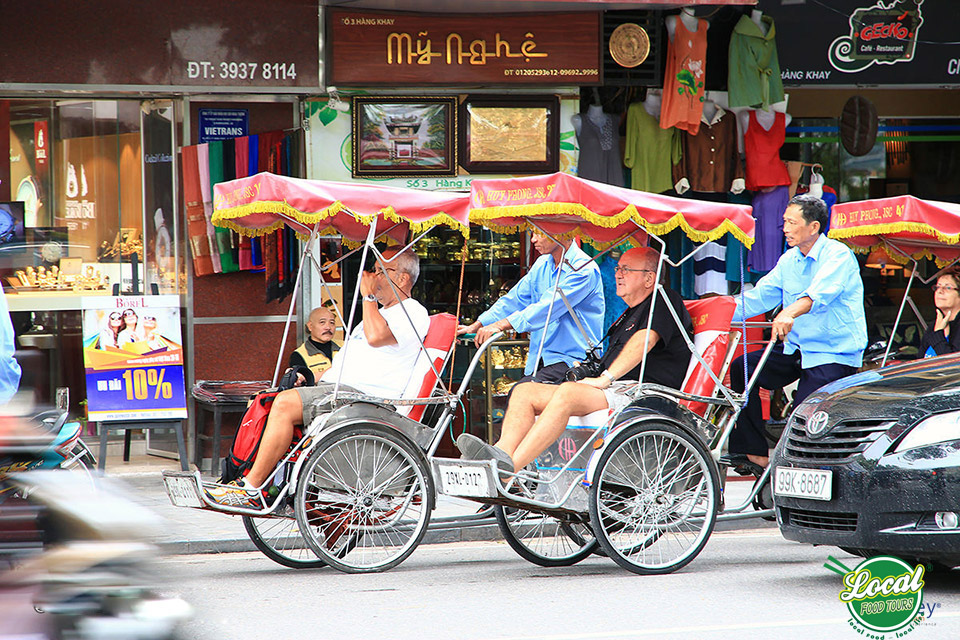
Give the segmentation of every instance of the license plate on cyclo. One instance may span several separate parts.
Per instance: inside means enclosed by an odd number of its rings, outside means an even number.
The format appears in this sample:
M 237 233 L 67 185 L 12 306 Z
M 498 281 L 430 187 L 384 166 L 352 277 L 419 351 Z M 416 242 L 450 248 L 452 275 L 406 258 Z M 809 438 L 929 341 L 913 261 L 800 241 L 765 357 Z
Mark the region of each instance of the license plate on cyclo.
M 486 469 L 474 466 L 446 465 L 439 465 L 438 469 L 441 481 L 442 493 L 446 495 L 459 496 L 473 496 L 486 497 L 490 495 Z
M 171 501 L 175 506 L 198 508 L 204 506 L 197 492 L 197 487 L 196 480 L 192 477 L 186 477 L 168 476 L 163 478 L 168 495 Z
M 779 467 L 776 469 L 773 493 L 778 496 L 804 498 L 827 501 L 832 498 L 832 471 L 826 470 Z

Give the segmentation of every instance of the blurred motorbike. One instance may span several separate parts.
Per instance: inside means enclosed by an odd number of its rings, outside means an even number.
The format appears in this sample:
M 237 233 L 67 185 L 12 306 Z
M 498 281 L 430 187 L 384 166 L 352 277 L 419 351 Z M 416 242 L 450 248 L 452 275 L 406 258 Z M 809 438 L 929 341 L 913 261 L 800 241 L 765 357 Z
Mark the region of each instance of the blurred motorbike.
M 68 421 L 68 411 L 60 409 L 51 409 L 26 419 L 14 416 L 3 416 L 0 420 L 0 483 L 9 474 L 33 470 L 58 468 L 82 472 L 92 483 L 93 472 L 96 468 L 96 460 L 88 446 L 81 440 L 82 426 L 78 421 Z
M 161 581 L 155 566 L 157 548 L 145 541 L 150 529 L 159 526 L 159 518 L 149 510 L 125 496 L 122 488 L 108 479 L 89 476 L 92 482 L 77 482 L 77 475 L 63 470 L 36 470 L 31 466 L 29 471 L 5 475 L 0 481 L 0 552 L 5 552 L 7 570 L 0 563 L 0 638 L 95 639 L 167 640 L 175 637 L 178 624 L 190 615 L 190 606 L 178 598 L 165 595 L 157 589 Z M 10 466 L 44 457 L 58 435 L 34 425 L 12 429 L 0 427 L 0 456 L 11 461 Z M 0 426 L 10 418 L 0 418 Z

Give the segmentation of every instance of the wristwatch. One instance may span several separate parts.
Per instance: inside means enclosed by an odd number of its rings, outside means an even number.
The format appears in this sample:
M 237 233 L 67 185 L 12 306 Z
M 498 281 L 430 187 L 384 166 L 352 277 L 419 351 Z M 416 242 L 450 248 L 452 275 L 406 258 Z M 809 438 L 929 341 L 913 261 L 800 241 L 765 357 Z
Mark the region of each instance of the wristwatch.
M 376 296 L 372 294 L 368 294 L 368 295 L 363 296 L 363 301 L 368 302 L 377 302 L 377 300 Z
M 609 380 L 611 384 L 615 382 L 616 380 L 609 371 L 610 370 L 605 370 L 600 373 L 600 376 L 604 376 L 605 377 Z

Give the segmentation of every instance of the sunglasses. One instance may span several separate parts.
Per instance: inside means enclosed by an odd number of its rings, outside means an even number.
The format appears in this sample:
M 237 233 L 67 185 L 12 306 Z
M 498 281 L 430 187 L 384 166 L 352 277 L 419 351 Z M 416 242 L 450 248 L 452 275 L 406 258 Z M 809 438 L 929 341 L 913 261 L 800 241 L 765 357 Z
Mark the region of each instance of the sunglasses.
M 113 313 L 109 314 L 109 319 L 113 320 L 117 320 L 122 319 L 122 315 L 119 313 Z
M 136 314 L 134 311 L 130 310 L 123 312 L 123 316 L 136 316 Z

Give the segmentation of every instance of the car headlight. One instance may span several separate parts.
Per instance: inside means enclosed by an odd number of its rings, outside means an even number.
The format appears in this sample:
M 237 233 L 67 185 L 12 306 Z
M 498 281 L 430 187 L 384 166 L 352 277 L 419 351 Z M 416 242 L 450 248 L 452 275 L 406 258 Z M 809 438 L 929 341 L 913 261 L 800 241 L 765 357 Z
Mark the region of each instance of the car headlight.
M 923 420 L 911 429 L 895 448 L 895 452 L 900 452 L 911 449 L 943 442 L 954 441 L 960 439 L 960 410 L 933 415 Z

